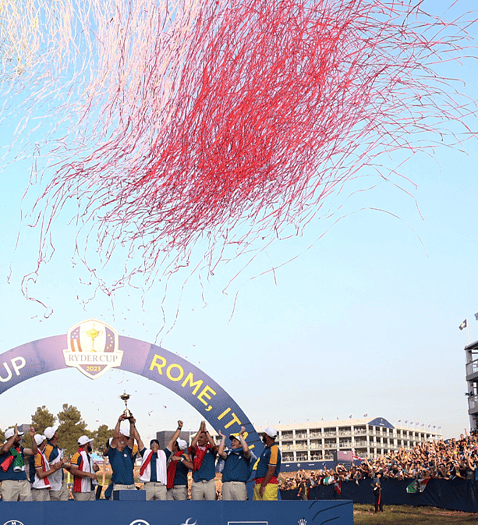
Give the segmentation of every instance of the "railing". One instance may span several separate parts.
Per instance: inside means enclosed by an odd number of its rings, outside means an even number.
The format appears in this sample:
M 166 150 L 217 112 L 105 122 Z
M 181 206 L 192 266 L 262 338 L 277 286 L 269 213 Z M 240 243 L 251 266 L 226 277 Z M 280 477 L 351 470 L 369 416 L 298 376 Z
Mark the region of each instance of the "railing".
M 478 372 L 478 359 L 474 359 L 476 360 L 472 361 L 466 365 L 466 374 L 469 375 L 473 374 L 477 372 Z
M 476 396 L 469 396 L 468 401 L 469 410 L 470 409 L 474 409 L 478 407 L 478 395 L 474 395 Z

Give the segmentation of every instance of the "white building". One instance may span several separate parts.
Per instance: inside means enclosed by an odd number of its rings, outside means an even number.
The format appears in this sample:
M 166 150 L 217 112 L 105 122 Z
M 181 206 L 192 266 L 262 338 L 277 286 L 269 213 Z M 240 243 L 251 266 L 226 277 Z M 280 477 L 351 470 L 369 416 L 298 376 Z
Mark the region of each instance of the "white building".
M 442 434 L 424 426 L 394 426 L 383 418 L 367 418 L 331 421 L 309 422 L 300 424 L 274 425 L 278 432 L 278 442 L 282 455 L 282 462 L 301 462 L 330 461 L 334 460 L 334 452 L 341 451 L 353 451 L 355 455 L 361 458 L 373 458 L 381 454 L 386 454 L 390 451 L 395 451 L 401 448 L 409 449 L 418 444 L 427 441 L 442 440 Z

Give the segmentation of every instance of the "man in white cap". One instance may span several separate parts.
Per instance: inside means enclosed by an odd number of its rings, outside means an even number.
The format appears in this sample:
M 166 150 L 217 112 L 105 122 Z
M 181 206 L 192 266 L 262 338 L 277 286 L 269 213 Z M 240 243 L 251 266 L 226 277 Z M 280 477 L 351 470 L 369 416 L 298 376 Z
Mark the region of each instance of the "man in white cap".
M 281 461 L 281 453 L 275 441 L 277 434 L 276 428 L 268 427 L 263 431 L 262 440 L 265 446 L 264 450 L 261 455 L 257 467 L 255 477 L 255 483 L 253 501 L 273 501 L 278 499 L 278 476 L 280 471 Z
M 167 500 L 185 501 L 188 497 L 188 474 L 190 469 L 193 469 L 193 462 L 186 452 L 188 445 L 186 441 L 178 438 L 172 445 L 171 451 L 172 453 L 171 459 L 168 465 L 167 474 Z
M 3 445 L 0 449 L 0 475 L 2 500 L 7 502 L 14 501 L 31 501 L 31 490 L 30 483 L 27 479 L 25 469 L 25 461 L 24 457 L 36 454 L 37 450 L 37 446 L 33 438 L 35 434 L 34 428 L 30 427 L 29 433 L 32 437 L 33 449 L 24 449 L 21 445 L 22 437 L 24 433 L 18 431 L 16 424 L 15 427 L 5 431 L 5 441 Z
M 137 441 L 142 460 L 139 481 L 143 482 L 146 492 L 146 500 L 167 500 L 167 461 L 171 455 L 173 446 L 180 434 L 183 425 L 183 421 L 178 421 L 178 425 L 177 429 L 171 438 L 167 446 L 164 450 L 160 450 L 159 443 L 156 439 L 151 440 L 149 449 L 145 448 L 137 429 L 135 437 Z
M 47 439 L 47 444 L 44 450 L 44 455 L 51 467 L 52 466 L 62 462 L 62 468 L 58 469 L 49 479 L 51 485 L 50 496 L 51 501 L 68 501 L 69 497 L 69 492 L 64 477 L 63 467 L 64 468 L 68 468 L 67 464 L 63 462 L 63 452 L 58 446 L 58 441 L 59 437 L 57 431 L 59 427 L 55 426 L 52 427 L 47 427 L 43 433 Z
M 34 458 L 34 468 L 35 468 L 33 481 L 31 491 L 32 497 L 32 501 L 50 501 L 51 484 L 49 478 L 53 474 L 63 466 L 64 459 L 51 466 L 45 456 L 44 451 L 47 445 L 47 438 L 43 435 L 37 433 L 34 437 L 34 441 L 38 448 L 38 452 Z
M 134 468 L 135 454 L 133 453 L 135 429 L 135 419 L 132 417 L 128 418 L 122 413 L 115 427 L 113 437 L 108 450 L 108 457 L 112 468 L 114 481 L 113 492 L 117 490 L 136 490 L 134 479 Z M 129 428 L 120 426 L 122 423 L 129 419 Z
M 225 460 L 224 467 L 222 474 L 222 499 L 225 501 L 243 501 L 247 500 L 247 492 L 246 483 L 250 477 L 252 465 L 251 463 L 252 455 L 243 436 L 245 432 L 245 427 L 241 427 L 239 435 L 231 434 L 229 438 L 231 442 L 231 447 L 226 453 L 225 446 L 226 436 L 219 430 L 222 439 L 219 446 L 218 455 Z
M 92 451 L 91 439 L 84 435 L 78 439 L 79 450 L 71 459 L 71 467 L 70 472 L 74 475 L 73 496 L 76 501 L 95 501 L 95 487 L 98 485 L 96 472 L 100 469 L 93 461 L 90 454 Z

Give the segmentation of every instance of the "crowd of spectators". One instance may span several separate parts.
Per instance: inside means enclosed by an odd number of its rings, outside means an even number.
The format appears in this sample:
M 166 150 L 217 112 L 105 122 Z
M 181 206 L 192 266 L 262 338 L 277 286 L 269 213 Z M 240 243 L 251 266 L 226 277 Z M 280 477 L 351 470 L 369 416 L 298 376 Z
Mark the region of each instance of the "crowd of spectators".
M 288 477 L 286 473 L 282 474 L 279 480 L 281 490 L 297 490 L 300 497 L 306 498 L 307 490 L 317 485 L 338 484 L 345 482 L 358 482 L 363 479 L 380 480 L 386 478 L 391 479 L 406 480 L 434 478 L 447 480 L 458 478 L 473 480 L 478 480 L 478 433 L 474 432 L 470 435 L 466 432 L 457 439 L 453 439 L 422 443 L 408 450 L 401 448 L 384 456 L 380 455 L 374 459 L 359 459 L 347 469 L 343 464 L 338 464 L 333 468 L 325 468 L 315 471 L 308 471 L 302 470 Z

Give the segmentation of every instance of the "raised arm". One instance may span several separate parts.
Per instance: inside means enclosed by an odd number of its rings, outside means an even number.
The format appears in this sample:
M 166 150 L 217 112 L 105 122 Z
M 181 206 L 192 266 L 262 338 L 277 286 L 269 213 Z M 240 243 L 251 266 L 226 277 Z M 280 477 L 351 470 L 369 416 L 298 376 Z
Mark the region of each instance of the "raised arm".
M 224 452 L 226 436 L 221 432 L 223 431 L 219 430 L 219 433 L 221 437 L 221 442 L 218 449 L 218 454 L 222 459 L 226 459 L 227 458 L 227 454 Z
M 245 458 L 249 458 L 251 457 L 251 453 L 247 444 L 243 436 L 246 430 L 244 426 L 242 426 L 238 438 L 242 446 L 244 452 L 244 456 Z
M 134 442 L 137 431 L 135 426 L 136 420 L 132 415 L 129 419 L 130 423 L 130 436 L 128 439 L 127 446 L 129 446 L 132 450 L 134 446 Z
M 213 452 L 217 452 L 218 448 L 213 438 L 207 430 L 206 431 L 206 436 L 210 445 L 211 449 Z
M 118 420 L 114 430 L 113 437 L 112 441 L 110 445 L 110 448 L 116 448 L 117 445 L 120 437 L 120 430 L 121 422 L 125 420 L 126 418 L 124 414 L 121 414 L 121 415 Z
M 17 425 L 15 425 L 14 430 L 14 435 L 9 438 L 3 445 L 0 450 L 0 453 L 4 454 L 8 452 L 13 445 L 15 440 L 18 435 Z
M 34 438 L 35 434 L 35 430 L 33 426 L 30 426 L 29 433 L 31 437 L 32 445 L 32 449 L 28 448 L 24 448 L 23 453 L 24 455 L 29 456 L 34 456 L 38 453 L 38 448 L 36 442 Z
M 196 448 L 199 437 L 202 432 L 205 432 L 206 426 L 205 421 L 201 421 L 199 429 L 195 436 L 194 436 L 191 444 L 191 448 Z
M 133 431 L 134 431 L 133 438 L 136 439 L 140 453 L 145 448 L 144 445 L 144 444 L 137 429 L 135 425 L 134 424 Z M 133 446 L 129 447 L 132 448 L 133 448 Z
M 179 420 L 178 421 L 178 426 L 175 432 L 172 436 L 170 440 L 167 445 L 168 450 L 171 451 L 175 442 L 176 442 L 180 435 L 181 431 L 183 427 L 183 421 Z

